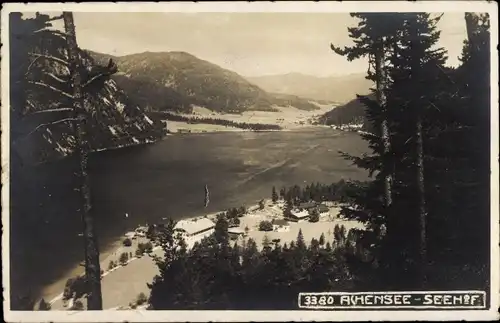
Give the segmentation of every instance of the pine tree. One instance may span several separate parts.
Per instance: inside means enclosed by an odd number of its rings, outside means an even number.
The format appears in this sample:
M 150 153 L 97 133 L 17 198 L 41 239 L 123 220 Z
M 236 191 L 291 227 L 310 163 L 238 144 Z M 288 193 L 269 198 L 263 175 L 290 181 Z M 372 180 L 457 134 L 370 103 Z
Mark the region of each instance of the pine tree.
M 301 229 L 299 229 L 298 235 L 296 240 L 296 244 L 295 245 L 297 249 L 303 250 L 307 249 L 304 239 L 303 234 Z
M 322 247 L 325 243 L 325 238 L 324 233 L 322 233 L 319 239 L 319 243 Z
M 373 234 L 365 234 L 363 238 L 367 247 L 374 244 L 387 274 L 387 280 L 397 277 L 391 271 L 403 271 L 410 274 L 407 278 L 401 278 L 401 283 L 410 283 L 414 272 L 403 268 L 413 268 L 418 259 L 422 269 L 426 261 L 426 218 L 427 214 L 424 169 L 425 135 L 430 129 L 429 111 L 441 99 L 442 79 L 440 72 L 445 58 L 443 49 L 432 47 L 440 37 L 435 27 L 437 19 L 422 13 L 407 13 L 403 14 L 391 14 L 380 27 L 382 14 L 360 14 L 361 22 L 358 27 L 350 30 L 351 36 L 359 41 L 356 46 L 342 52 L 350 58 L 355 58 L 365 54 L 373 54 L 376 73 L 371 78 L 380 81 L 380 70 L 386 81 L 382 89 L 378 89 L 378 103 L 366 98 L 360 98 L 367 108 L 367 117 L 375 123 L 375 133 L 364 136 L 375 154 L 359 158 L 347 156 L 358 165 L 373 172 L 380 171 L 373 182 L 359 185 L 358 190 L 348 198 L 349 206 L 342 209 L 342 213 L 349 218 L 354 218 L 366 223 Z M 384 124 L 386 120 L 391 126 L 390 150 L 386 148 Z M 380 59 L 380 46 L 385 47 L 385 60 Z M 417 210 L 403 213 L 402 210 Z M 381 196 L 385 197 L 381 204 Z M 388 195 L 389 187 L 392 193 Z M 392 180 L 395 175 L 396 181 Z
M 269 248 L 271 244 L 271 242 L 267 234 L 265 234 L 262 241 L 262 244 L 264 248 L 264 250 L 268 250 L 266 249 Z
M 281 199 L 285 199 L 286 194 L 286 190 L 284 187 L 280 189 L 280 197 Z
M 69 62 L 71 75 L 71 82 L 73 90 L 73 111 L 75 119 L 74 124 L 76 143 L 77 146 L 75 150 L 80 163 L 80 167 L 78 176 L 81 183 L 80 188 L 80 192 L 82 196 L 82 219 L 84 223 L 85 257 L 85 267 L 87 279 L 89 286 L 88 302 L 87 306 L 89 310 L 102 310 L 102 300 L 100 271 L 99 254 L 94 227 L 93 217 L 90 211 L 91 207 L 89 181 L 89 177 L 87 173 L 88 152 L 87 141 L 84 127 L 85 111 L 81 70 L 82 71 L 81 61 L 78 55 L 79 49 L 76 41 L 75 26 L 72 12 L 63 12 L 64 27 L 67 37 Z
M 290 218 L 293 209 L 293 205 L 291 201 L 290 200 L 286 200 L 285 202 L 285 206 L 283 212 L 283 217 L 286 218 Z
M 92 219 L 87 170 L 88 137 L 84 125 L 91 111 L 84 107 L 84 94 L 90 95 L 99 90 L 99 86 L 83 90 L 85 84 L 92 84 L 96 79 L 84 78 L 82 74 L 86 74 L 82 59 L 82 52 L 77 45 L 72 13 L 65 11 L 62 15 L 51 18 L 47 15 L 36 13 L 35 18 L 23 20 L 20 14 L 14 14 L 10 16 L 11 31 L 14 35 L 11 50 L 11 82 L 12 86 L 11 101 L 12 135 L 12 154 L 17 157 L 16 148 L 19 139 L 25 139 L 41 129 L 57 124 L 72 123 L 76 145 L 74 153 L 79 161 L 80 167 L 76 175 L 79 182 L 79 191 L 81 195 L 81 205 L 79 209 L 82 219 L 85 244 L 85 268 L 88 279 L 88 309 L 102 309 L 100 282 L 99 254 Z M 33 115 L 34 113 L 55 119 L 55 121 L 39 124 L 28 132 L 21 116 Z M 52 22 L 61 18 L 64 22 L 65 33 L 50 29 Z M 107 76 L 113 73 L 112 69 L 107 71 Z M 17 169 L 13 166 L 13 172 L 16 176 Z M 49 108 L 39 110 L 40 106 Z
M 226 213 L 222 213 L 217 215 L 217 218 L 214 231 L 214 236 L 217 243 L 225 245 L 228 245 L 229 239 L 228 231 L 229 225 L 227 218 L 225 214 Z
M 460 279 L 474 282 L 481 278 L 483 285 L 487 275 L 489 230 L 488 226 L 491 202 L 489 197 L 490 177 L 489 169 L 491 140 L 490 135 L 491 87 L 490 80 L 491 70 L 489 18 L 487 14 L 465 13 L 465 19 L 468 35 L 460 58 L 461 64 L 456 70 L 446 71 L 454 95 L 447 99 L 451 101 L 448 116 L 449 120 L 440 137 L 439 154 L 433 153 L 434 159 L 442 164 L 439 168 L 434 165 L 429 171 L 439 170 L 443 178 L 439 184 L 442 192 L 449 203 L 430 201 L 435 208 L 440 207 L 439 213 L 429 215 L 429 239 L 433 239 L 433 243 L 440 243 L 441 250 L 434 251 L 430 249 L 429 253 L 440 262 L 453 262 L 453 259 L 460 259 L 465 263 L 473 263 L 476 275 Z M 438 229 L 433 233 L 431 229 L 439 218 Z M 453 214 L 452 218 L 447 218 L 442 214 Z M 445 241 L 441 238 L 444 233 L 449 238 Z M 443 273 L 441 277 L 448 279 L 450 276 Z M 442 110 L 447 107 L 443 105 L 438 106 Z M 447 148 L 443 153 L 443 147 Z M 434 187 L 429 185 L 430 190 Z
M 273 185 L 272 192 L 272 199 L 273 203 L 276 203 L 278 200 L 278 195 L 276 191 L 276 189 Z
M 425 80 L 437 82 L 428 78 L 434 76 L 438 75 L 438 68 L 444 65 L 446 58 L 443 48 L 434 49 L 439 38 L 440 32 L 438 32 L 436 26 L 440 18 L 431 18 L 430 14 L 424 13 L 409 16 L 409 26 L 410 46 L 411 53 L 410 60 L 411 73 L 409 79 L 415 90 L 414 95 L 410 103 L 411 109 L 414 111 L 416 128 L 415 134 L 416 140 L 416 169 L 419 219 L 420 231 L 419 256 L 421 280 L 422 286 L 427 281 L 426 277 L 427 257 L 427 220 L 424 169 L 423 117 L 424 113 L 422 106 L 430 106 L 435 99 L 436 94 L 428 90 L 428 85 L 424 87 L 421 85 L 429 83 Z
M 399 246 L 404 259 L 395 260 L 394 267 L 401 267 L 401 262 L 405 262 L 411 268 L 418 264 L 420 277 L 420 284 L 426 281 L 425 276 L 425 269 L 427 261 L 427 214 L 424 169 L 424 140 L 428 142 L 428 134 L 432 129 L 432 122 L 426 118 L 436 111 L 436 104 L 440 98 L 442 89 L 441 83 L 442 75 L 441 71 L 446 60 L 445 51 L 441 48 L 434 48 L 439 38 L 439 32 L 435 27 L 440 18 L 432 18 L 430 14 L 422 13 L 409 13 L 404 15 L 404 25 L 401 29 L 398 46 L 391 57 L 391 65 L 388 73 L 392 81 L 388 89 L 389 105 L 393 112 L 390 117 L 394 128 L 393 145 L 398 148 L 398 157 L 400 161 L 395 166 L 396 176 L 402 180 L 394 188 L 398 193 L 398 199 L 393 209 L 403 209 L 416 210 L 407 213 L 405 220 L 400 219 L 391 223 L 393 229 L 408 233 L 404 240 L 401 236 L 397 240 L 393 240 L 388 246 Z
M 310 245 L 310 249 L 313 254 L 317 254 L 319 251 L 320 244 L 319 242 L 316 238 L 312 238 L 311 241 Z
M 386 218 L 390 214 L 389 210 L 392 206 L 393 164 L 391 144 L 386 97 L 386 87 L 387 80 L 386 71 L 387 51 L 395 45 L 398 34 L 398 28 L 402 22 L 401 15 L 390 13 L 352 13 L 351 16 L 360 19 L 357 27 L 348 28 L 350 36 L 356 43 L 353 47 L 338 48 L 332 44 L 332 48 L 338 55 L 347 56 L 349 61 L 363 57 L 368 56 L 370 67 L 366 78 L 375 82 L 376 86 L 375 94 L 376 102 L 367 98 L 361 98 L 363 103 L 367 104 L 367 113 L 369 120 L 374 123 L 377 130 L 375 134 L 365 135 L 365 139 L 371 141 L 371 146 L 381 158 L 354 159 L 358 164 L 363 165 L 371 171 L 380 170 L 384 181 L 384 196 L 385 208 Z M 372 66 L 376 69 L 374 73 L 369 70 Z M 373 164 L 377 159 L 381 166 Z M 373 228 L 378 231 L 378 225 Z
M 355 45 L 341 49 L 332 45 L 332 49 L 338 54 L 346 56 L 349 61 L 367 56 L 369 60 L 369 66 L 367 78 L 375 83 L 374 100 L 366 96 L 357 96 L 365 106 L 366 123 L 372 123 L 373 133 L 364 133 L 361 137 L 367 141 L 373 154 L 356 157 L 342 153 L 345 158 L 352 161 L 359 167 L 366 168 L 371 176 L 376 174 L 374 181 L 367 183 L 356 183 L 357 189 L 341 199 L 348 204 L 342 208 L 341 215 L 367 224 L 367 228 L 374 234 L 365 236 L 363 243 L 369 246 L 374 246 L 374 253 L 384 251 L 383 244 L 387 244 L 390 236 L 398 234 L 398 229 L 394 223 L 398 220 L 393 209 L 393 194 L 395 158 L 391 135 L 394 131 L 389 128 L 390 117 L 391 113 L 387 100 L 387 71 L 388 57 L 397 51 L 397 41 L 403 22 L 404 14 L 382 13 L 355 13 L 350 15 L 359 19 L 358 27 L 348 28 L 350 37 L 354 40 Z M 380 233 L 385 225 L 388 236 L 384 238 Z

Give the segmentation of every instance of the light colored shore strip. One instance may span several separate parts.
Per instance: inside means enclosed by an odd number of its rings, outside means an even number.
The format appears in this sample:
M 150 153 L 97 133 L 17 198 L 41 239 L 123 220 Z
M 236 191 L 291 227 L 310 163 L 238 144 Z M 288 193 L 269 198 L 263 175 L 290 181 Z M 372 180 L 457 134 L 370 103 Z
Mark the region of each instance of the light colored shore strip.
M 118 265 L 112 269 L 105 272 L 101 275 L 101 279 L 120 268 L 124 266 L 122 265 Z M 61 293 L 55 297 L 49 302 L 51 305 L 60 300 L 63 298 L 63 293 Z M 128 264 L 133 261 L 138 259 L 140 258 L 135 257 L 128 259 L 127 264 Z M 162 247 L 158 246 L 157 246 L 152 249 L 152 251 L 154 251 L 158 250 Z

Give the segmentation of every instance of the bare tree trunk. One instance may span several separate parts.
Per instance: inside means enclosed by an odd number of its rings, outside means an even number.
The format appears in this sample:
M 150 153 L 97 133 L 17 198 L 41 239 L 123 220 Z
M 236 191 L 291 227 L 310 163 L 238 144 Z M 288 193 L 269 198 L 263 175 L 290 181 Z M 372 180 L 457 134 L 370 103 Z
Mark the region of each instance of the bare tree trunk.
M 86 143 L 84 99 L 82 89 L 81 62 L 79 58 L 73 16 L 72 12 L 64 12 L 63 15 L 65 31 L 67 35 L 68 51 L 71 75 L 71 81 L 73 88 L 73 107 L 75 118 L 73 125 L 75 133 L 76 145 L 75 153 L 80 163 L 79 168 L 78 175 L 80 182 L 80 191 L 82 199 L 82 207 L 80 210 L 83 223 L 83 230 L 85 249 L 85 270 L 86 282 L 88 287 L 87 306 L 87 310 L 102 310 L 102 303 L 101 284 L 99 254 L 97 241 L 94 231 L 93 217 L 90 211 L 91 207 L 89 184 L 89 180 L 87 172 L 88 148 Z
M 427 247 L 426 226 L 427 220 L 426 203 L 425 194 L 424 173 L 423 150 L 423 145 L 422 122 L 421 113 L 418 112 L 416 123 L 416 156 L 417 160 L 416 164 L 417 168 L 417 179 L 418 201 L 420 240 L 419 250 L 421 270 L 421 281 L 424 285 L 426 283 L 427 261 Z
M 418 219 L 419 227 L 418 250 L 420 287 L 425 287 L 427 280 L 427 217 L 425 191 L 424 163 L 423 142 L 422 117 L 422 104 L 420 97 L 422 91 L 419 80 L 421 67 L 420 46 L 419 40 L 418 17 L 416 19 L 410 26 L 410 30 L 412 42 L 412 46 L 415 50 L 416 54 L 411 57 L 411 72 L 410 77 L 417 94 L 410 104 L 411 112 L 415 118 L 415 135 L 416 143 L 415 147 L 417 196 L 418 200 Z
M 387 107 L 386 106 L 387 100 L 385 92 L 386 83 L 385 66 L 385 62 L 384 41 L 382 39 L 378 49 L 375 54 L 375 58 L 376 86 L 376 98 L 378 103 L 384 110 L 384 115 L 381 124 L 381 137 L 384 150 L 385 160 L 383 165 L 385 174 L 384 185 L 384 198 L 386 207 L 389 208 L 392 204 L 392 194 L 393 172 L 392 165 L 387 163 L 387 158 L 391 153 L 391 149 L 390 134 L 386 112 Z
M 474 34 L 475 30 L 474 17 L 475 14 L 466 12 L 465 14 L 464 12 L 464 19 L 465 17 L 467 35 L 470 46 L 472 52 L 471 55 L 473 55 L 473 53 L 476 49 L 474 42 Z

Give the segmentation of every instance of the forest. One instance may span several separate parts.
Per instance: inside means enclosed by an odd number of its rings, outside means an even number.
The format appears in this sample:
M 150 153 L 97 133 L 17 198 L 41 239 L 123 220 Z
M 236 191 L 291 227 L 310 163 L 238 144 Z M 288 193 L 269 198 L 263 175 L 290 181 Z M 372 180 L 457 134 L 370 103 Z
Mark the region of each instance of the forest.
M 279 195 L 274 186 L 272 189 L 272 193 L 271 197 L 273 201 L 277 201 L 279 197 L 292 205 L 296 206 L 301 203 L 313 201 L 316 202 L 322 202 L 327 201 L 343 203 L 347 197 L 351 195 L 350 190 L 355 189 L 359 183 L 358 181 L 347 181 L 342 179 L 337 182 L 330 184 L 313 183 L 302 187 L 296 185 L 289 187 L 282 187 L 279 191 Z
M 224 126 L 257 131 L 268 130 L 279 130 L 282 128 L 278 125 L 254 123 L 238 122 L 222 119 L 217 118 L 197 117 L 190 117 L 182 116 L 167 112 L 158 112 L 154 114 L 167 120 L 173 121 L 186 122 L 189 124 L 207 124 L 220 125 Z

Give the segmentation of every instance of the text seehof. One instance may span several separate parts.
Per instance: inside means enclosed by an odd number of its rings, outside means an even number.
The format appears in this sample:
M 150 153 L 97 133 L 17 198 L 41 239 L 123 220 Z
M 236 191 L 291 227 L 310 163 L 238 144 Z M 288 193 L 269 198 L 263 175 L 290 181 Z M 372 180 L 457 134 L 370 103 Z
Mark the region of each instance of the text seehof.
M 440 292 L 432 291 L 428 292 L 377 292 L 355 293 L 330 292 L 320 293 L 300 293 L 298 301 L 299 308 L 321 309 L 374 308 L 372 309 L 391 308 L 425 309 L 442 308 L 486 308 L 486 293 L 482 291 L 444 291 Z

